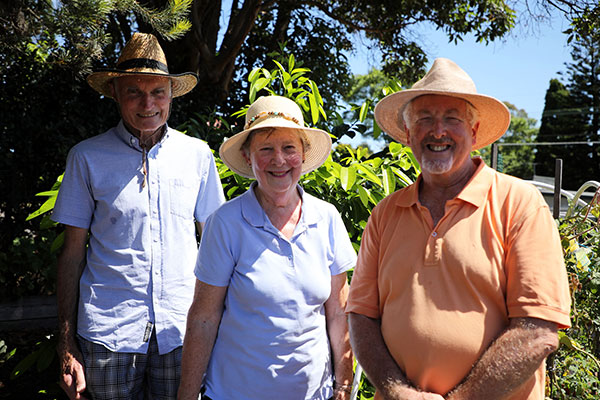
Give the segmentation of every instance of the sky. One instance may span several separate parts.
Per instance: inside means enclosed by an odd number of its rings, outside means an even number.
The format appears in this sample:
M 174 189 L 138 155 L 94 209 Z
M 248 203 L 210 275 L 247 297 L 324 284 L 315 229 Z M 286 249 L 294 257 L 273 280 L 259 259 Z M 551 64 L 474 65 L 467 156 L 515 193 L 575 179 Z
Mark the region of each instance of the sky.
M 564 63 L 571 61 L 570 51 L 567 45 L 567 36 L 561 32 L 569 27 L 566 21 L 555 15 L 549 23 L 541 23 L 529 31 L 525 28 L 517 27 L 512 35 L 505 39 L 488 44 L 476 43 L 472 36 L 466 36 L 463 42 L 449 44 L 446 36 L 442 33 L 426 27 L 421 27 L 417 30 L 422 39 L 421 43 L 428 56 L 428 70 L 435 58 L 444 57 L 451 59 L 470 75 L 476 85 L 478 93 L 489 95 L 514 104 L 517 108 L 525 110 L 529 117 L 536 119 L 539 123 L 543 111 L 546 91 L 552 78 L 559 78 L 558 71 L 566 71 Z M 364 48 L 359 48 L 350 59 L 352 71 L 357 74 L 364 74 L 372 67 L 377 67 L 376 58 Z

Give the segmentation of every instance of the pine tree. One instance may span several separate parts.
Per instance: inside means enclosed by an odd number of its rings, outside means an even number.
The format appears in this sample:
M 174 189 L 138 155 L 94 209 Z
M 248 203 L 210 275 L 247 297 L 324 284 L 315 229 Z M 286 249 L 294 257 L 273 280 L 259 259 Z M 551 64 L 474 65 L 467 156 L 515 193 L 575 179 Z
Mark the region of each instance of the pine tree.
M 537 140 L 539 142 L 589 142 L 586 144 L 544 145 L 538 147 L 535 159 L 535 175 L 554 176 L 554 166 L 556 157 L 563 159 L 563 188 L 576 189 L 587 180 L 600 180 L 600 155 L 598 148 L 600 121 L 600 30 L 592 30 L 584 35 L 580 34 L 572 44 L 572 62 L 567 64 L 566 85 L 555 79 L 551 80 L 546 96 L 546 103 Z

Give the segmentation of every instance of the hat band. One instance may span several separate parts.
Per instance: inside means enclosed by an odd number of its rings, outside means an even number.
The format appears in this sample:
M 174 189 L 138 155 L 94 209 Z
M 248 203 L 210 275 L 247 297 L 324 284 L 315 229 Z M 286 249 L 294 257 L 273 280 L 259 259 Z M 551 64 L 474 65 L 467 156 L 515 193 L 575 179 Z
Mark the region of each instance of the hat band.
M 133 59 L 125 60 L 117 65 L 117 69 L 125 70 L 137 68 L 144 68 L 157 69 L 164 72 L 168 74 L 169 73 L 167 65 L 159 61 L 153 59 L 143 58 L 137 58 Z
M 298 119 L 294 117 L 281 112 L 269 111 L 262 111 L 264 112 L 260 112 L 255 115 L 245 124 L 244 129 L 247 129 L 251 127 L 251 125 L 259 119 L 266 116 L 275 117 L 280 117 L 293 122 L 301 127 Z

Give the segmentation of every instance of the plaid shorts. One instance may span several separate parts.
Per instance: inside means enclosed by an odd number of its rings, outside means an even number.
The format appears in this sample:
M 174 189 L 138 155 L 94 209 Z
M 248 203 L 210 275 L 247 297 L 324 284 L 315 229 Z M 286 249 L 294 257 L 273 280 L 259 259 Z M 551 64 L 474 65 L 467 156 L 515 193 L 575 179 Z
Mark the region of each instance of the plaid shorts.
M 94 343 L 78 337 L 84 361 L 87 391 L 94 400 L 137 400 L 148 399 L 157 400 L 176 399 L 180 380 L 182 347 L 178 347 L 169 353 L 160 356 L 154 332 L 150 337 L 149 348 L 147 354 L 134 353 L 112 352 L 102 345 Z

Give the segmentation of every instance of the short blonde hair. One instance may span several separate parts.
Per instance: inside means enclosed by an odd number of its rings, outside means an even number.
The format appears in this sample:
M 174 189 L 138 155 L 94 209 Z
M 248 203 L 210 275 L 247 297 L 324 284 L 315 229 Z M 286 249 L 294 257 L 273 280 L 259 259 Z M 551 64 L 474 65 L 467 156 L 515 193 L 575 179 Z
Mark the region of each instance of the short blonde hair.
M 286 128 L 264 127 L 266 128 L 259 128 L 251 131 L 247 134 L 246 138 L 240 147 L 240 151 L 242 151 L 245 155 L 249 157 L 249 153 L 252 141 L 255 135 L 263 132 L 267 132 L 267 136 L 269 136 L 278 129 L 288 129 Z M 310 143 L 306 134 L 303 130 L 297 129 L 290 129 L 298 134 L 300 140 L 302 145 L 303 153 L 310 149 Z

